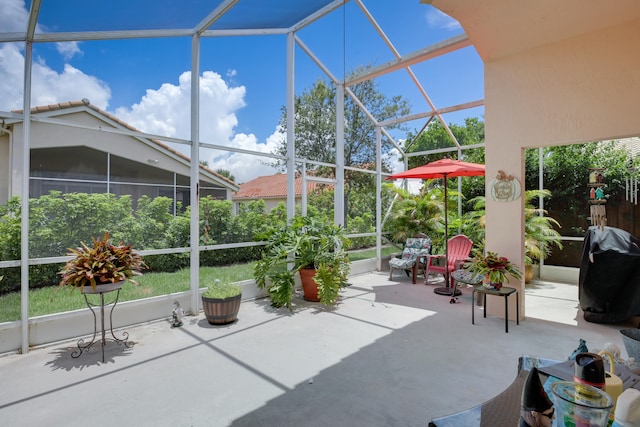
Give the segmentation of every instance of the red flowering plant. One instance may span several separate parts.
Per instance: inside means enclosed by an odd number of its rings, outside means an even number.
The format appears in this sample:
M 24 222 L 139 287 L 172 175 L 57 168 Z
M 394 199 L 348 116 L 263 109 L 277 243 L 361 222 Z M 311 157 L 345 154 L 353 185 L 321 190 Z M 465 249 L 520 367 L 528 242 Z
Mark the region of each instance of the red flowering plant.
M 484 256 L 481 251 L 476 251 L 472 259 L 465 263 L 464 267 L 475 274 L 486 278 L 491 285 L 499 285 L 497 288 L 501 287 L 501 284 L 505 282 L 508 275 L 516 279 L 522 278 L 519 268 L 511 263 L 508 258 L 499 256 L 497 253 L 489 251 Z

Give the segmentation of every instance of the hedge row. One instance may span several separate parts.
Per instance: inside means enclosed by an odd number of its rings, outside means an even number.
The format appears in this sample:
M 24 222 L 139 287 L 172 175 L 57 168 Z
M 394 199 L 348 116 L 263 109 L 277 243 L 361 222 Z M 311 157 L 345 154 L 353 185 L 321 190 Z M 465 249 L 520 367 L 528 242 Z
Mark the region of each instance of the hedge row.
M 116 242 L 124 241 L 139 250 L 190 247 L 190 207 L 177 209 L 182 213 L 171 214 L 172 200 L 166 197 L 140 198 L 134 210 L 131 196 L 123 195 L 50 192 L 52 193 L 30 201 L 30 215 L 29 258 L 40 258 L 66 255 L 69 248 L 79 246 L 80 242 L 91 244 L 92 238 L 102 236 L 107 230 Z M 203 198 L 200 203 L 200 245 L 209 245 L 257 241 L 257 234 L 269 226 L 279 224 L 286 220 L 286 211 L 283 203 L 267 214 L 263 200 L 243 203 L 235 215 L 232 201 Z M 15 197 L 0 207 L 0 260 L 20 260 L 20 228 L 21 206 L 19 198 Z M 215 266 L 246 262 L 259 259 L 261 247 L 249 247 L 200 252 L 201 266 Z M 175 271 L 189 266 L 189 253 L 148 256 L 144 258 L 151 271 Z M 57 271 L 61 268 L 60 264 L 32 266 L 28 269 L 30 287 L 52 286 L 58 283 Z M 20 290 L 20 268 L 1 268 L 0 294 Z M 374 228 L 369 214 L 348 220 L 350 233 L 372 232 Z M 376 241 L 372 238 L 354 238 L 354 248 L 371 246 Z M 331 212 L 309 208 L 309 214 L 327 217 Z

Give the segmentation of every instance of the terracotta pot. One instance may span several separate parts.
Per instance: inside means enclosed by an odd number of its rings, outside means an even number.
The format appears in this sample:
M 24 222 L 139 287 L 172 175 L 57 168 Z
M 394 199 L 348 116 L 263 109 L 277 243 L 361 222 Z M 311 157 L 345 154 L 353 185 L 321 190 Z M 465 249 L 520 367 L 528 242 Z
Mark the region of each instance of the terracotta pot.
M 240 306 L 241 300 L 241 294 L 227 298 L 209 298 L 202 295 L 202 303 L 204 312 L 208 322 L 211 324 L 227 324 L 236 321 Z
M 318 288 L 317 284 L 314 279 L 316 273 L 316 269 L 301 269 L 299 272 L 302 285 L 304 293 L 304 299 L 308 301 L 319 302 L 320 300 L 318 296 Z

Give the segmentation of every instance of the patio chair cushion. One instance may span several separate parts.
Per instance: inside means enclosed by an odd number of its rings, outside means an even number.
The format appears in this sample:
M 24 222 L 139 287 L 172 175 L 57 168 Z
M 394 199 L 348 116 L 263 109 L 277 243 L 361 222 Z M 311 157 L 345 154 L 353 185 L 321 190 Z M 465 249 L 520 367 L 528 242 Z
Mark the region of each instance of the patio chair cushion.
M 431 242 L 430 238 L 408 238 L 402 253 L 399 258 L 393 258 L 389 260 L 390 267 L 398 269 L 411 269 L 415 264 L 418 257 L 429 255 L 431 247 Z
M 470 271 L 463 269 L 458 269 L 451 273 L 452 278 L 456 281 L 468 284 L 476 284 L 481 283 L 483 279 L 482 275 L 478 275 Z

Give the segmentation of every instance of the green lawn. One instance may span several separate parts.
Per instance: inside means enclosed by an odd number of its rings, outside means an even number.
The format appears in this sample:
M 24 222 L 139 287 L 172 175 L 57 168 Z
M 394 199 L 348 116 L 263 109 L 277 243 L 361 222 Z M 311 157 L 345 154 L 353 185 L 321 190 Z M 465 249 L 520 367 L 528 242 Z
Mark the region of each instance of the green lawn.
M 185 291 L 189 290 L 190 269 L 184 269 L 173 273 L 148 273 L 138 278 L 139 286 L 127 282 L 121 289 L 119 302 L 121 302 Z M 79 290 L 61 289 L 58 293 L 54 287 L 29 290 L 29 317 L 32 317 L 61 312 L 85 308 L 86 304 Z M 200 279 L 202 287 L 216 279 L 223 281 L 234 282 L 252 279 L 255 262 L 245 264 L 239 264 L 221 267 L 200 267 Z M 20 319 L 20 293 L 17 292 L 0 296 L 0 323 Z M 352 261 L 367 259 L 375 257 L 375 249 L 353 252 L 349 256 Z M 396 247 L 385 247 L 382 256 L 399 251 Z M 99 296 L 95 295 L 89 295 L 97 304 Z

